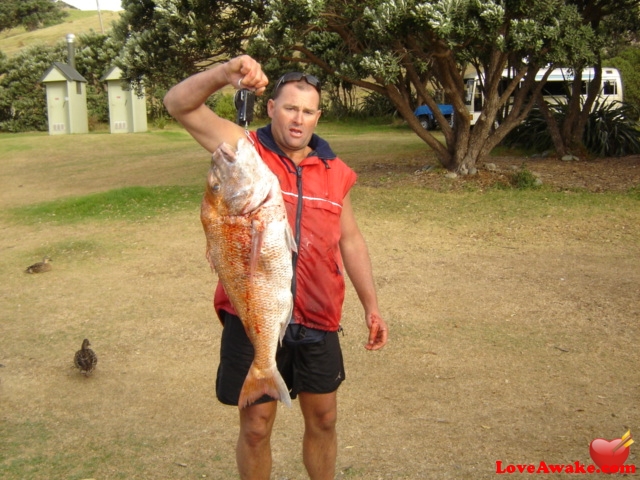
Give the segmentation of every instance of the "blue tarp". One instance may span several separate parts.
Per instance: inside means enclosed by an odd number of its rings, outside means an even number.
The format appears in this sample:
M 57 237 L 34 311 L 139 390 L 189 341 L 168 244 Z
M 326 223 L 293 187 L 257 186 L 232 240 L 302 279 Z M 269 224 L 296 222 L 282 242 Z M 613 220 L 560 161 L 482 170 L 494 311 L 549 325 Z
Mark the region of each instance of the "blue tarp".
M 423 116 L 427 116 L 432 117 L 432 112 L 430 108 L 425 105 L 417 107 L 414 113 L 417 117 Z M 440 111 L 443 115 L 453 115 L 453 109 L 452 105 L 444 104 L 439 104 L 438 107 Z

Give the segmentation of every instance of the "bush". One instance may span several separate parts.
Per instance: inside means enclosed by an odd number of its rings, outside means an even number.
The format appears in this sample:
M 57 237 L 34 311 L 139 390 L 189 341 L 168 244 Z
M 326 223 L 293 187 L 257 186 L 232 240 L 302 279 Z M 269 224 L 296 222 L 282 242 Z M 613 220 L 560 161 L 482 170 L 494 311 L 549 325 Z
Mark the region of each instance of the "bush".
M 510 132 L 506 136 L 502 143 L 507 147 L 520 148 L 537 152 L 553 149 L 554 145 L 547 127 L 547 123 L 538 107 L 534 107 L 524 121 Z M 557 108 L 553 110 L 556 117 L 560 117 L 561 115 Z
M 234 95 L 226 94 L 215 94 L 212 98 L 211 106 L 217 115 L 228 120 L 235 121 L 236 117 L 236 110 L 234 102 Z
M 388 97 L 375 92 L 370 92 L 363 98 L 358 110 L 358 116 L 362 118 L 368 118 L 385 117 L 394 115 L 396 111 L 396 108 Z
M 521 169 L 513 174 L 511 181 L 512 185 L 517 189 L 521 190 L 538 188 L 541 184 L 540 180 L 530 171 L 523 165 Z
M 631 104 L 624 102 L 613 102 L 609 104 L 596 104 L 588 119 L 583 136 L 583 143 L 588 152 L 597 156 L 620 156 L 640 154 L 640 133 L 636 121 L 640 112 Z M 548 130 L 546 122 L 538 108 L 534 108 L 523 122 L 509 133 L 502 143 L 507 146 L 540 152 L 553 149 L 554 145 Z M 566 104 L 548 105 L 558 123 L 562 124 L 567 108 Z
M 40 79 L 54 61 L 60 61 L 64 59 L 64 51 L 62 44 L 54 48 L 39 45 L 24 50 L 9 59 L 3 59 L 0 70 L 0 131 L 9 132 L 31 131 L 36 130 L 47 131 L 47 110 L 45 89 Z
M 632 104 L 623 102 L 615 102 L 607 105 L 597 106 L 590 115 L 583 137 L 584 144 L 588 151 L 599 156 L 622 156 L 640 153 L 640 131 L 637 126 L 638 111 Z

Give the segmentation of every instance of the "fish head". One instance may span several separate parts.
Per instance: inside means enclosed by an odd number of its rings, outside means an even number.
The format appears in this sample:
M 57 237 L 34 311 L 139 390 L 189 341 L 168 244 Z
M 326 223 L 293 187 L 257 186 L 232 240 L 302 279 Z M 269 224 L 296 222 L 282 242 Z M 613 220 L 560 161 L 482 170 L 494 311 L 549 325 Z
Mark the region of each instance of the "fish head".
M 212 155 L 211 166 L 208 175 L 207 193 L 211 201 L 221 215 L 246 215 L 260 207 L 269 196 L 275 177 L 262 160 L 255 148 L 246 140 L 240 138 L 237 149 L 233 149 L 230 145 L 223 143 Z

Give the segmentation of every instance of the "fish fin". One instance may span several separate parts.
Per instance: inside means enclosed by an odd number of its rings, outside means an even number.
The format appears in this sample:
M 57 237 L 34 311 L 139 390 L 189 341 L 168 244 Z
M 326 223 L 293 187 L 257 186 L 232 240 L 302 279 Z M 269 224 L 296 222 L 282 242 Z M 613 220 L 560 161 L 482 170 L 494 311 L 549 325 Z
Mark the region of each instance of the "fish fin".
M 293 297 L 291 300 L 291 304 L 289 308 L 289 312 L 287 313 L 287 317 L 283 319 L 281 324 L 280 325 L 280 346 L 282 346 L 282 339 L 284 338 L 284 334 L 287 332 L 287 328 L 291 322 L 291 318 L 293 315 Z
M 291 407 L 291 400 L 288 388 L 281 375 L 275 366 L 269 371 L 264 372 L 257 369 L 252 363 L 240 393 L 238 405 L 240 409 L 250 405 L 266 394 L 276 400 L 279 400 L 288 407 Z
M 252 234 L 251 247 L 249 267 L 249 278 L 253 278 L 253 276 L 257 269 L 265 234 L 265 230 L 263 225 L 257 221 L 252 222 Z
M 216 270 L 215 269 L 215 267 L 212 256 L 211 257 L 209 245 L 207 245 L 207 248 L 205 254 L 207 260 L 209 264 L 212 271 Z
M 280 325 L 280 330 L 279 341 L 281 347 L 282 345 L 282 339 L 284 338 L 284 334 L 285 334 L 289 325 L 289 322 L 291 318 L 291 314 L 290 312 L 286 322 L 282 322 L 282 325 Z
M 285 240 L 288 247 L 292 252 L 297 252 L 297 248 L 296 241 L 290 226 L 287 221 L 285 232 Z

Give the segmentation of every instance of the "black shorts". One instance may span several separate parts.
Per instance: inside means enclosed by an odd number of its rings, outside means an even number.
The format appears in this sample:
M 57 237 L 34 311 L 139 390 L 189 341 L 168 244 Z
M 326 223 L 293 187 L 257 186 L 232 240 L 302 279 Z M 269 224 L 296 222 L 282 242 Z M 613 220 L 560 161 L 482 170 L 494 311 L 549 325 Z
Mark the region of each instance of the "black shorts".
M 294 400 L 299 392 L 320 393 L 330 393 L 336 390 L 345 378 L 343 359 L 337 332 L 322 332 L 315 330 L 297 332 L 298 325 L 290 325 L 281 346 L 277 350 L 276 358 L 278 369 L 290 391 L 290 397 Z M 254 356 L 254 349 L 239 318 L 223 311 L 224 326 L 221 339 L 220 358 L 216 382 L 216 394 L 220 403 L 237 406 L 241 390 Z M 254 403 L 263 403 L 274 400 L 266 395 Z

